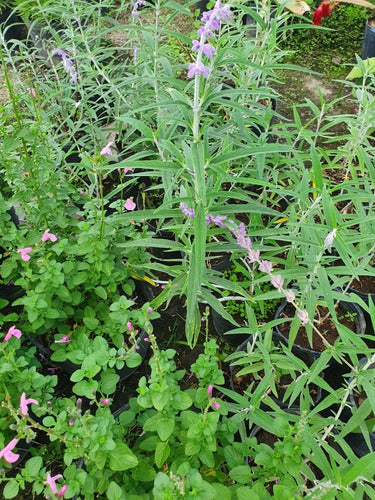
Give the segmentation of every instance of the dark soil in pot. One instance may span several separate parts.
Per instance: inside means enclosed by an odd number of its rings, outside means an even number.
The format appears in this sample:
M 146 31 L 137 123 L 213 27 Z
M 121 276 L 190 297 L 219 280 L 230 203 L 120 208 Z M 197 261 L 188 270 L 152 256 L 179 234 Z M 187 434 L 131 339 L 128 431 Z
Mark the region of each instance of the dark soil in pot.
M 292 348 L 292 352 L 303 359 L 307 362 L 313 362 L 326 348 L 322 339 L 317 333 L 312 332 L 312 343 L 310 343 L 305 327 L 301 326 L 298 331 Z M 354 331 L 358 334 L 365 334 L 366 324 L 361 309 L 355 304 L 341 301 L 337 306 L 337 315 L 339 323 Z M 314 323 L 329 344 L 333 345 L 339 336 L 336 326 L 330 317 L 328 308 L 319 305 L 317 308 L 318 315 L 314 318 Z M 288 346 L 288 339 L 290 328 L 290 322 L 285 322 L 274 328 L 274 338 Z M 294 318 L 296 313 L 294 307 L 285 301 L 280 307 L 276 313 L 275 318 Z M 316 322 L 319 318 L 319 323 Z

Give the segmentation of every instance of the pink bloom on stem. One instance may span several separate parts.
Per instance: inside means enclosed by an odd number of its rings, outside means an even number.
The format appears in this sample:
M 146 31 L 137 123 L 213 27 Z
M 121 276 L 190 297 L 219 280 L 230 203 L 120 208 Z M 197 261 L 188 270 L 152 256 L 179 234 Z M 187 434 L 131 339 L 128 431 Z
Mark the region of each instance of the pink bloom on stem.
M 220 408 L 220 404 L 216 402 L 215 403 L 214 401 L 213 406 L 215 409 L 219 409 Z
M 110 403 L 110 399 L 106 398 L 102 400 L 99 402 L 102 404 L 108 404 Z
M 8 331 L 3 340 L 5 342 L 6 342 L 13 336 L 17 337 L 18 339 L 21 338 L 22 334 L 22 332 L 18 329 L 15 328 L 15 325 L 11 326 Z
M 271 283 L 274 287 L 280 291 L 282 291 L 283 283 L 284 285 L 284 280 L 279 273 L 276 275 L 272 276 Z
M 28 405 L 33 403 L 34 404 L 38 405 L 39 403 L 38 401 L 32 398 L 30 398 L 26 399 L 26 396 L 24 391 L 21 395 L 20 400 L 20 405 L 21 413 L 24 415 L 28 415 Z
M 123 173 L 125 174 L 129 172 L 134 172 L 134 168 L 130 167 L 127 167 L 123 168 Z
M 18 439 L 14 438 L 10 443 L 1 450 L 0 451 L 0 458 L 2 458 L 9 463 L 13 463 L 17 461 L 19 458 L 19 454 L 13 453 L 12 449 L 17 445 L 18 441 Z
M 124 208 L 129 211 L 133 211 L 136 207 L 136 202 L 135 204 L 131 198 L 128 198 L 125 203 Z
M 67 343 L 71 342 L 71 340 L 68 335 L 64 335 L 60 340 L 56 340 L 55 343 Z
M 212 396 L 213 387 L 214 386 L 210 385 L 208 387 L 208 397 L 211 398 Z
M 305 310 L 299 310 L 297 314 L 297 316 L 301 321 L 302 326 L 306 325 L 309 321 L 309 317 L 307 311 Z
M 51 477 L 50 473 L 47 473 L 47 479 L 44 484 L 47 484 L 51 489 L 54 494 L 59 496 L 61 498 L 64 494 L 66 490 L 66 485 L 64 490 L 63 491 L 64 486 L 61 488 L 60 493 L 58 490 L 56 485 L 56 481 L 64 476 L 60 475 L 62 474 L 58 474 L 52 477 Z M 62 495 L 61 493 L 62 489 L 63 490 Z
M 57 236 L 52 233 L 49 232 L 49 229 L 46 229 L 41 238 L 41 241 L 44 242 L 48 240 L 48 239 L 52 242 L 56 242 L 57 240 Z
M 129 332 L 132 332 L 133 331 L 133 327 L 131 322 L 129 320 L 126 325 Z
M 36 92 L 34 88 L 27 88 L 27 92 L 34 98 L 36 98 Z
M 248 252 L 247 256 L 249 260 L 250 263 L 258 262 L 259 261 L 260 251 L 258 250 L 254 250 L 250 249 Z
M 67 485 L 63 485 L 58 494 L 59 499 L 60 498 L 63 498 L 65 493 L 67 489 Z
M 266 273 L 271 273 L 272 269 L 272 264 L 271 262 L 267 260 L 264 260 L 259 263 L 259 270 Z
M 287 302 L 291 303 L 295 301 L 295 295 L 293 291 L 291 290 L 286 290 L 284 293 L 287 300 Z
M 111 141 L 100 151 L 100 155 L 108 157 L 112 157 L 113 155 L 113 153 L 111 149 L 111 145 L 112 147 L 114 143 L 115 142 Z
M 25 261 L 25 262 L 30 260 L 30 256 L 27 254 L 30 253 L 32 251 L 32 247 L 27 247 L 17 250 L 17 253 L 20 253 L 21 255 L 22 260 Z

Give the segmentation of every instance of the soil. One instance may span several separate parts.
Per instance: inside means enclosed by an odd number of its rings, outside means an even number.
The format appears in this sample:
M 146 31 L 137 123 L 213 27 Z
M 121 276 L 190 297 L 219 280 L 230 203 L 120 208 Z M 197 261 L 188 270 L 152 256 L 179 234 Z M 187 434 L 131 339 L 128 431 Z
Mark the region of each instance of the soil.
M 360 276 L 359 279 L 354 279 L 351 283 L 350 287 L 355 290 L 363 293 L 370 294 L 375 294 L 375 277 L 373 276 Z
M 314 319 L 314 323 L 329 344 L 333 345 L 339 336 L 336 326 L 330 318 L 328 308 L 321 306 L 317 306 L 317 313 Z M 312 349 L 320 352 L 324 351 L 326 347 L 321 338 L 316 333 L 312 332 L 312 344 L 310 344 L 305 327 L 301 326 L 296 334 L 295 344 L 306 349 Z M 339 306 L 336 309 L 339 322 L 348 328 L 354 330 L 355 326 L 354 322 L 350 318 L 346 317 L 347 311 Z M 294 306 L 288 303 L 281 315 L 281 318 L 294 318 L 295 312 Z M 289 338 L 290 323 L 286 322 L 279 325 L 278 327 L 283 336 Z M 323 319 L 318 321 L 319 318 Z

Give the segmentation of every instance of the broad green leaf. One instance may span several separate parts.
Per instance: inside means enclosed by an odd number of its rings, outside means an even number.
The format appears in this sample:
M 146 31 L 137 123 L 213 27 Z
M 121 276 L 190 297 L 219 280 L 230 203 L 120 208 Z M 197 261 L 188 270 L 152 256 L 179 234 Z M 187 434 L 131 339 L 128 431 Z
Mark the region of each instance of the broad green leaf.
M 249 465 L 240 465 L 229 471 L 229 476 L 235 481 L 242 484 L 246 484 L 251 482 L 252 473 L 251 469 Z
M 155 454 L 155 462 L 156 466 L 160 469 L 166 461 L 168 459 L 170 452 L 170 448 L 168 442 L 160 442 L 156 445 Z
M 372 452 L 358 459 L 358 461 L 349 467 L 345 467 L 341 474 L 342 483 L 344 487 L 349 485 L 358 478 L 361 478 L 370 481 L 374 478 L 375 474 L 375 452 Z
M 11 481 L 7 482 L 4 488 L 3 493 L 4 498 L 7 499 L 15 498 L 18 494 L 19 489 L 19 485 L 18 481 L 14 480 L 9 480 Z
M 110 500 L 125 500 L 126 498 L 125 494 L 122 490 L 120 486 L 113 481 L 111 481 L 106 492 L 107 499 Z
M 110 463 L 109 465 L 111 470 L 116 471 L 123 471 L 137 466 L 138 462 L 137 458 L 126 444 L 122 442 L 116 442 L 116 449 L 110 453 Z

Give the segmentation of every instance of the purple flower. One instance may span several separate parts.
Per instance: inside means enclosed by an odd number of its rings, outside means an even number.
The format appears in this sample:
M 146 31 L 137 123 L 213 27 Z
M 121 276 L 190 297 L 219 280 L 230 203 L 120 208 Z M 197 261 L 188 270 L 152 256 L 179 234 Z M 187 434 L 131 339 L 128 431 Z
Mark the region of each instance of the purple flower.
M 203 75 L 204 78 L 208 78 L 210 72 L 210 68 L 201 63 L 190 63 L 188 72 L 187 77 L 190 78 L 197 75 Z
M 197 40 L 193 40 L 192 43 L 192 50 L 196 51 L 200 50 L 200 42 Z
M 204 44 L 202 47 L 202 51 L 204 55 L 208 58 L 211 58 L 216 52 L 215 48 L 210 44 Z
M 180 208 L 183 214 L 188 217 L 192 219 L 194 218 L 195 214 L 195 212 L 193 208 L 189 208 L 185 203 L 181 202 L 180 204 Z
M 55 49 L 52 54 L 61 57 L 62 63 L 65 70 L 70 76 L 70 80 L 73 84 L 77 83 L 77 73 L 70 58 L 68 57 L 66 52 L 64 50 L 60 49 Z
M 26 396 L 24 391 L 21 395 L 20 400 L 20 405 L 21 413 L 24 415 L 28 415 L 28 405 L 33 403 L 34 404 L 38 405 L 40 403 L 36 400 L 31 398 L 26 399 Z
M 139 7 L 141 7 L 145 5 L 145 0 L 136 0 L 133 4 L 132 8 L 132 12 L 131 13 L 132 17 L 136 17 L 140 18 L 140 16 L 138 12 L 137 12 Z
M 224 221 L 226 220 L 226 216 L 215 216 L 215 217 L 211 214 L 209 214 L 206 219 L 206 223 L 208 226 L 211 222 L 212 223 L 218 227 L 225 227 Z

